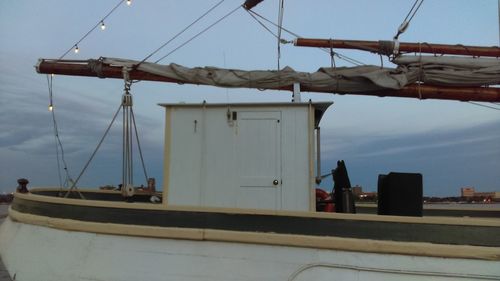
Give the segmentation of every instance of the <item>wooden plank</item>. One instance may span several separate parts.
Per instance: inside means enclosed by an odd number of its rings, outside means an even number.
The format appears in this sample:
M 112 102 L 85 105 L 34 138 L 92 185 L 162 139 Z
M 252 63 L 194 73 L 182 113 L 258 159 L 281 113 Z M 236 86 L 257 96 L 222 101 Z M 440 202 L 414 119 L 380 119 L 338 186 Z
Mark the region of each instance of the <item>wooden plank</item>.
M 325 236 L 343 238 L 366 239 L 386 241 L 413 242 L 494 247 L 500 247 L 500 226 L 486 226 L 459 225 L 400 222 L 376 221 L 363 221 L 359 220 L 311 217 L 285 216 L 212 212 L 123 209 L 83 206 L 47 203 L 16 198 L 11 207 L 17 211 L 23 213 L 56 218 L 93 222 L 188 229 L 207 229 L 256 233 L 274 233 L 288 235 L 301 235 L 313 237 L 321 237 Z

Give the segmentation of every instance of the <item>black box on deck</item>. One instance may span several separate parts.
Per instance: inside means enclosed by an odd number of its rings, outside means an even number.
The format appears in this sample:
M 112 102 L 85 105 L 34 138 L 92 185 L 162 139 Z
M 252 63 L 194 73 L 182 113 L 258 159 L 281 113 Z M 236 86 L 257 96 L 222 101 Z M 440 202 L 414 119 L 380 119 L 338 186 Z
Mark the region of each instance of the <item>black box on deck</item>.
M 378 180 L 378 214 L 381 215 L 417 216 L 422 216 L 423 210 L 423 190 L 422 175 L 418 173 L 398 173 L 392 172 L 386 175 L 379 175 Z

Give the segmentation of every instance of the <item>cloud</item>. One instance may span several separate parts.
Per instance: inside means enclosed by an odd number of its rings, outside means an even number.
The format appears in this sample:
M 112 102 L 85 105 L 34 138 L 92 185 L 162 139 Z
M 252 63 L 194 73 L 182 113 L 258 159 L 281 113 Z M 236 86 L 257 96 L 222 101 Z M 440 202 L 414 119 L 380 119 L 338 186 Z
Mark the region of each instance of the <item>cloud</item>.
M 432 150 L 449 148 L 455 146 L 476 145 L 482 143 L 488 142 L 494 140 L 498 140 L 500 136 L 496 135 L 497 136 L 467 136 L 462 139 L 439 139 L 434 141 L 426 139 L 422 139 L 422 143 L 415 143 L 402 141 L 401 139 L 397 139 L 387 140 L 387 142 L 391 142 L 392 145 L 387 144 L 386 143 L 387 147 L 383 147 L 376 151 L 366 152 L 360 154 L 355 157 L 363 158 L 378 157 L 404 154 L 415 153 L 426 150 Z
M 24 60 L 18 61 L 16 66 L 6 54 L 0 54 L 0 60 L 4 63 L 0 69 L 0 185 L 5 191 L 9 191 L 18 177 L 28 177 L 33 184 L 38 186 L 45 185 L 53 186 L 58 184 L 55 140 L 52 116 L 48 109 L 49 100 L 46 77 L 35 73 L 31 63 Z M 65 157 L 72 177 L 76 177 L 91 155 L 119 107 L 122 93 L 121 86 L 117 88 L 115 83 L 98 80 L 102 86 L 98 91 L 88 88 L 86 79 L 61 79 L 57 75 L 54 79 L 54 98 L 55 112 L 59 135 L 64 147 Z M 117 183 L 121 169 L 121 144 L 122 140 L 121 125 L 121 114 L 119 114 L 96 157 L 81 180 L 82 185 L 95 186 L 105 183 Z M 162 153 L 163 135 L 163 120 L 157 120 L 138 110 L 135 114 L 145 160 L 152 171 L 152 175 L 159 177 L 162 163 Z M 139 180 L 142 168 L 136 165 Z M 135 155 L 138 161 L 137 149 Z
M 424 193 L 428 195 L 435 195 L 444 196 L 457 195 L 460 187 L 473 185 L 480 190 L 489 191 L 500 190 L 500 173 L 500 121 L 494 121 L 471 127 L 456 129 L 445 128 L 414 134 L 404 134 L 397 136 L 392 135 L 387 137 L 366 135 L 359 135 L 352 138 L 345 136 L 338 138 L 343 132 L 322 131 L 323 135 L 328 146 L 328 150 L 323 157 L 323 164 L 324 170 L 334 168 L 337 159 L 345 159 L 351 178 L 351 184 L 360 184 L 367 190 L 376 190 L 376 181 L 378 174 L 385 174 L 392 171 L 407 172 L 416 172 L 424 174 Z M 350 141 L 348 145 L 334 146 L 344 139 Z M 331 186 L 331 181 L 327 181 L 325 186 Z
M 0 77 L 0 91 L 2 95 L 0 106 L 0 117 L 2 121 L 0 129 L 0 147 L 8 147 L 13 150 L 25 150 L 35 153 L 45 153 L 47 144 L 54 141 L 53 121 L 48 109 L 49 99 L 46 85 L 23 83 L 18 82 L 19 77 L 11 74 Z M 62 89 L 58 90 L 65 93 L 56 95 L 55 109 L 56 119 L 61 139 L 66 140 L 62 143 L 68 147 L 66 152 L 70 153 L 97 141 L 110 123 L 113 115 L 119 107 L 119 99 L 112 105 L 107 101 L 93 97 L 89 99 L 87 95 L 77 91 Z M 137 124 L 144 126 L 158 126 L 159 122 L 141 114 L 136 114 Z M 115 140 L 121 133 L 113 129 L 121 126 L 121 115 L 119 115 L 111 131 Z

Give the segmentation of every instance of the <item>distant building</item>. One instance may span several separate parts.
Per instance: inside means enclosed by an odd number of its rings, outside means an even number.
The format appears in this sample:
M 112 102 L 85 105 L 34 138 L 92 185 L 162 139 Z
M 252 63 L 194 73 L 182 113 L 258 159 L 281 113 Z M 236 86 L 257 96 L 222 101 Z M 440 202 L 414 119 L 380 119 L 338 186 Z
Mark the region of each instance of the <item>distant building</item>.
M 353 195 L 356 199 L 356 201 L 361 202 L 373 202 L 376 200 L 377 196 L 377 192 L 363 192 L 363 190 L 361 186 L 357 185 L 353 187 L 352 186 L 352 191 Z
M 493 199 L 500 198 L 500 192 L 475 192 L 474 195 L 474 197 L 480 197 L 489 198 Z
M 352 192 L 354 196 L 361 196 L 359 195 L 363 194 L 362 187 L 358 185 L 357 185 L 353 187 L 352 188 Z
M 475 195 L 475 188 L 473 187 L 464 187 L 462 188 L 461 189 L 461 197 L 474 197 Z
M 463 187 L 465 188 L 461 188 L 461 197 L 465 197 L 469 198 L 478 197 L 488 198 L 495 199 L 500 199 L 500 192 L 476 192 L 474 187 Z

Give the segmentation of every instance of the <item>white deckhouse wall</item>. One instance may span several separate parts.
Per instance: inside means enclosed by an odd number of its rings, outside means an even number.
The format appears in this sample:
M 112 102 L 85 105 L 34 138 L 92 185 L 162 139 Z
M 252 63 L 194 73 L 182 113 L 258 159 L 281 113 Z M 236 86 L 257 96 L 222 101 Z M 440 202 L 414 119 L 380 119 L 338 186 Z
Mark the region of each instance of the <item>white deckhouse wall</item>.
M 308 211 L 314 208 L 313 192 L 314 188 L 314 128 L 330 103 L 287 103 L 243 104 L 162 104 L 166 109 L 164 184 L 164 203 L 171 205 L 282 210 Z

